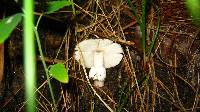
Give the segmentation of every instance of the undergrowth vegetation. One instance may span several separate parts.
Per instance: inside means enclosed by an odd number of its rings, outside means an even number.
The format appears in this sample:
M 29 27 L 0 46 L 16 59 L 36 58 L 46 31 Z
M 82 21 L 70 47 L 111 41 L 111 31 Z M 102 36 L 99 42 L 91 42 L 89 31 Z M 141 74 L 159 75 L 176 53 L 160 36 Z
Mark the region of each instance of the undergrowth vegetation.
M 35 13 L 36 21 L 36 26 L 34 29 L 38 46 L 38 55 L 37 53 L 38 68 L 37 75 L 38 77 L 36 93 L 38 94 L 36 99 L 38 111 L 48 111 L 90 112 L 105 112 L 109 111 L 114 112 L 134 112 L 185 111 L 194 111 L 199 110 L 200 106 L 199 101 L 199 91 L 200 85 L 199 81 L 200 73 L 200 45 L 199 28 L 194 25 L 186 9 L 183 1 L 173 0 L 175 1 L 141 0 L 137 1 L 125 0 L 79 0 L 71 1 L 69 5 L 58 4 L 56 9 L 53 5 L 46 13 L 39 6 L 44 4 L 39 3 L 38 8 Z M 87 39 L 109 39 L 121 45 L 123 49 L 123 58 L 119 65 L 105 70 L 107 75 L 104 86 L 100 88 L 93 85 L 93 80 L 88 78 L 89 69 L 83 67 L 80 63 L 75 60 L 75 46 L 80 42 Z M 15 110 L 19 111 L 23 111 L 27 100 L 23 100 L 20 104 L 16 104 L 17 106 Z M 10 110 L 6 107 L 12 107 L 12 102 L 5 100 L 3 110 Z M 64 71 L 61 77 L 51 75 L 58 72 L 54 70 Z M 20 97 L 24 90 L 21 87 L 15 95 Z M 16 39 L 10 38 L 8 46 Z M 8 51 L 14 51 L 11 46 Z M 22 75 L 21 70 L 17 73 Z M 64 77 L 66 73 L 69 78 Z M 60 65 L 55 63 L 63 63 Z M 14 58 L 12 60 L 18 60 Z

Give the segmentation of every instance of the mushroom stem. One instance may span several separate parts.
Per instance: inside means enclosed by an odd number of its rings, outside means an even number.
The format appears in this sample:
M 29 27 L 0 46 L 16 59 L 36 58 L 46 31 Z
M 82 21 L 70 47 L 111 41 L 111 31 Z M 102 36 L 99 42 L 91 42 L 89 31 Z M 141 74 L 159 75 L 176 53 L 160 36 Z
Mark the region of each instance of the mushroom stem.
M 103 62 L 103 52 L 99 51 L 95 51 L 94 54 L 93 68 L 92 66 L 89 73 L 89 77 L 92 78 L 94 79 L 92 80 L 96 80 L 95 81 L 94 85 L 100 87 L 102 87 L 104 84 L 104 80 L 106 77 L 106 72 Z M 101 81 L 100 82 L 100 83 L 97 82 Z
M 95 86 L 99 87 L 103 87 L 104 85 L 104 81 L 95 80 L 94 83 Z
M 103 52 L 99 51 L 95 51 L 94 54 L 94 67 L 103 67 L 104 66 L 103 63 Z

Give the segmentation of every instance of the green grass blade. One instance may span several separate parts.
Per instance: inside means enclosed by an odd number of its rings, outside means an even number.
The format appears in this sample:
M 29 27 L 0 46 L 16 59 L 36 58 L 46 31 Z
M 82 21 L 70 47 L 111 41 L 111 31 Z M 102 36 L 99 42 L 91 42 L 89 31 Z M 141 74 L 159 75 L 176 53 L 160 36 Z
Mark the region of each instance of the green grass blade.
M 137 13 L 137 9 L 133 6 L 130 0 L 126 0 L 128 1 L 128 5 L 131 9 L 132 7 L 133 13 L 133 14 L 136 18 L 136 21 L 139 23 L 137 24 L 141 24 L 141 22 L 140 18 Z
M 144 57 L 146 54 L 145 55 L 146 52 L 146 9 L 147 1 L 146 0 L 142 0 L 142 18 L 141 19 L 143 20 L 140 20 L 139 16 L 137 14 L 137 10 L 136 9 L 132 4 L 130 0 L 126 0 L 128 1 L 128 6 L 133 9 L 133 14 L 136 18 L 136 19 L 140 26 L 140 29 L 142 33 L 141 44 L 143 49 Z
M 151 41 L 150 47 L 148 51 L 148 56 L 150 56 L 150 54 L 151 54 L 157 40 L 159 31 L 160 31 L 160 9 L 158 9 L 157 16 L 158 14 L 157 18 L 158 17 L 157 25 L 157 29 L 153 36 L 152 43 Z
M 142 21 L 140 25 L 140 27 L 142 34 L 142 40 L 141 38 L 142 43 L 143 51 L 144 56 L 147 56 L 145 55 L 146 51 L 146 9 L 147 1 L 146 0 L 142 0 Z

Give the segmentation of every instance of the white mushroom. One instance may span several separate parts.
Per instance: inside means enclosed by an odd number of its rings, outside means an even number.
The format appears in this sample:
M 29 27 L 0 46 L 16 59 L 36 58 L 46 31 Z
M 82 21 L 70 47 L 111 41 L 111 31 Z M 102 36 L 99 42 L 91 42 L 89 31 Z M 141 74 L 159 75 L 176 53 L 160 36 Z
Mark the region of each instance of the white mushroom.
M 104 68 L 108 68 L 113 67 L 119 64 L 119 63 L 122 59 L 123 55 L 122 56 L 123 51 L 120 45 L 116 43 L 113 43 L 113 41 L 106 39 L 89 39 L 81 42 L 76 46 L 75 50 L 75 57 L 77 61 L 78 61 L 87 68 L 91 68 L 89 74 L 89 78 L 92 78 L 94 81 L 94 85 L 100 87 L 104 86 L 104 81 L 106 77 L 106 69 Z

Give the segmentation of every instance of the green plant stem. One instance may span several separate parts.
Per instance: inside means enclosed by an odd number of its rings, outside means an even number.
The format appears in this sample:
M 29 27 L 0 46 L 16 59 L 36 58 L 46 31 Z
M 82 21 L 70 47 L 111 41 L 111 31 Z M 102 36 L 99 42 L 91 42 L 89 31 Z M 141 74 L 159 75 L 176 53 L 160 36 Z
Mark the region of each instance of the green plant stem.
M 150 56 L 152 52 L 155 45 L 156 41 L 158 37 L 158 34 L 160 30 L 160 9 L 158 9 L 157 14 L 158 19 L 157 24 L 157 29 L 153 36 L 152 43 L 151 41 L 150 47 L 148 51 L 148 56 Z
M 39 15 L 41 16 L 39 17 L 35 28 L 34 29 L 35 34 L 37 42 L 40 55 L 40 57 L 42 61 L 43 66 L 45 70 L 45 72 L 47 79 L 50 91 L 51 96 L 53 101 L 54 109 L 54 111 L 57 111 L 57 107 L 55 101 L 54 95 L 50 80 L 49 75 L 48 69 L 46 63 L 45 62 L 44 55 L 43 54 L 41 45 L 39 35 L 37 29 L 38 26 L 41 19 L 43 15 Z
M 131 9 L 132 7 L 133 13 L 133 14 L 136 18 L 136 20 L 140 26 L 141 22 L 140 18 L 137 13 L 137 9 L 133 6 L 130 0 L 126 0 L 128 1 L 128 5 Z
M 33 0 L 25 0 L 23 1 L 24 9 L 24 44 L 24 57 L 25 75 L 25 95 L 26 99 L 28 102 L 26 107 L 26 111 L 29 112 L 35 112 L 36 110 L 36 99 L 35 101 L 36 96 L 35 92 L 36 84 L 36 62 L 35 49 L 34 36 L 33 29 L 32 29 L 34 25 L 33 24 L 34 17 L 33 14 L 34 4 Z
M 146 54 L 146 7 L 147 1 L 146 0 L 142 0 L 142 23 L 141 21 L 140 27 L 142 34 L 142 40 L 141 38 L 142 42 L 143 51 L 144 59 L 144 63 L 146 59 L 145 60 Z
M 136 8 L 132 5 L 131 0 L 127 0 L 128 2 L 128 6 L 133 9 L 133 14 L 136 18 L 136 21 L 139 23 L 141 32 L 142 32 L 141 44 L 143 49 L 143 54 L 144 62 L 147 62 L 145 61 L 146 59 L 145 60 L 146 54 L 146 10 L 147 0 L 142 0 L 142 18 L 141 19 L 143 20 L 140 20 L 139 16 L 138 16 Z
M 74 17 L 76 14 L 76 13 L 73 0 L 71 0 L 72 4 L 72 10 Z

